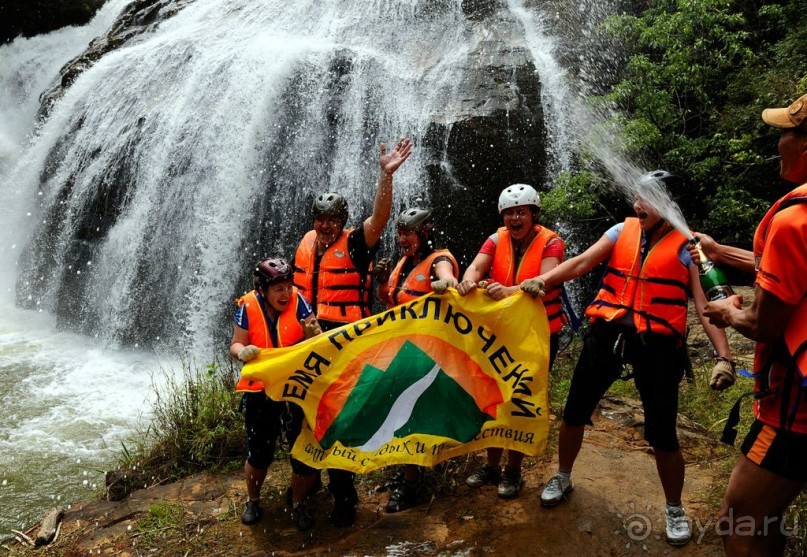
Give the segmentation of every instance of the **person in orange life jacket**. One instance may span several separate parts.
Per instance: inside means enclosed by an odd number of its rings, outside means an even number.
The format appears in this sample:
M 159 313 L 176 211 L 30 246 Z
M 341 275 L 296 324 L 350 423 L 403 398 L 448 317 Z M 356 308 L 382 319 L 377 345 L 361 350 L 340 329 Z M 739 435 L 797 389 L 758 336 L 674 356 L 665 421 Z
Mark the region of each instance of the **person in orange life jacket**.
M 480 286 L 495 300 L 500 300 L 519 291 L 519 284 L 524 280 L 548 271 L 558 265 L 564 259 L 565 249 L 563 241 L 555 232 L 538 224 L 541 205 L 539 195 L 533 187 L 525 184 L 514 184 L 504 189 L 499 198 L 498 209 L 505 225 L 489 237 L 465 272 L 457 290 L 463 296 Z M 516 497 L 522 485 L 521 468 L 524 454 L 513 450 L 508 451 L 507 462 L 503 474 L 500 470 L 500 462 L 504 450 L 500 448 L 488 448 L 487 453 L 487 462 L 466 479 L 470 487 L 478 487 L 488 483 L 498 483 L 498 497 L 507 499 Z M 564 323 L 559 288 L 543 299 L 550 325 L 550 370 L 559 346 L 559 333 Z M 489 277 L 487 281 L 480 281 L 485 277 Z
M 785 546 L 784 512 L 807 483 L 807 399 L 804 380 L 807 375 L 807 95 L 803 95 L 787 108 L 765 109 L 762 114 L 763 122 L 782 130 L 778 144 L 780 159 L 780 176 L 786 181 L 800 185 L 778 200 L 763 218 L 755 232 L 752 257 L 756 264 L 755 298 L 750 306 L 743 308 L 742 296 L 707 303 L 704 314 L 718 327 L 732 327 L 745 336 L 757 341 L 754 363 L 755 375 L 755 420 L 741 447 L 741 453 L 729 481 L 721 509 L 721 520 L 730 527 L 722 529 L 726 555 L 770 556 L 783 554 Z M 718 260 L 731 248 L 718 244 L 705 254 Z M 748 256 L 740 254 L 741 268 L 748 269 Z
M 454 257 L 448 250 L 435 248 L 433 219 L 431 210 L 418 207 L 403 210 L 397 221 L 397 239 L 402 252 L 401 258 L 390 274 L 389 260 L 381 260 L 374 270 L 374 275 L 378 282 L 378 298 L 389 307 L 409 302 L 432 291 L 432 284 L 438 281 L 447 288 L 457 285 L 458 265 Z M 388 513 L 399 512 L 415 505 L 417 498 L 417 483 L 420 470 L 417 465 L 405 465 L 402 481 L 395 486 L 386 507 Z
M 311 302 L 323 331 L 327 331 L 369 316 L 370 310 L 371 277 L 369 271 L 379 240 L 391 214 L 393 175 L 412 153 L 412 141 L 402 137 L 389 153 L 382 143 L 379 156 L 380 174 L 372 214 L 357 229 L 345 229 L 349 215 L 347 200 L 339 193 L 327 192 L 320 195 L 313 202 L 313 230 L 306 233 L 296 249 L 294 264 L 294 283 Z M 329 490 L 334 498 L 334 506 L 330 516 L 331 523 L 340 528 L 355 523 L 358 498 L 354 485 L 355 474 L 344 470 L 329 469 Z M 319 470 L 302 465 L 296 471 L 307 478 L 309 489 L 313 489 L 319 476 Z M 302 429 L 303 413 L 292 411 L 291 429 L 298 432 Z
M 591 416 L 597 404 L 613 382 L 618 379 L 627 364 L 631 365 L 645 414 L 645 438 L 653 448 L 657 469 L 667 501 L 665 512 L 667 542 L 673 545 L 684 545 L 691 537 L 691 529 L 681 503 L 685 469 L 676 430 L 679 384 L 684 374 L 686 353 L 685 334 L 688 295 L 692 292 L 700 320 L 719 356 L 731 358 L 725 332 L 708 323 L 702 314 L 706 299 L 699 282 L 698 272 L 686 248 L 687 239 L 640 198 L 632 206 L 636 216 L 612 227 L 592 247 L 547 272 L 523 282 L 521 289 L 535 296 L 588 272 L 601 262 L 609 260 L 600 289 L 585 313 L 592 319 L 583 339 L 584 344 L 575 369 L 560 428 L 558 473 L 549 480 L 541 496 L 542 505 L 549 507 L 559 504 L 573 488 L 571 473 L 583 441 L 584 427 L 591 424 Z M 655 171 L 642 176 L 640 183 L 668 185 L 677 183 L 677 177 L 665 171 Z
M 292 268 L 284 259 L 269 258 L 258 262 L 253 274 L 254 290 L 239 299 L 230 351 L 233 357 L 243 362 L 251 361 L 259 354 L 261 349 L 292 345 L 320 333 L 319 325 L 307 301 L 292 285 Z M 248 498 L 241 522 L 247 525 L 255 524 L 260 518 L 260 492 L 269 466 L 273 460 L 277 439 L 280 434 L 281 417 L 286 405 L 269 399 L 264 392 L 264 385 L 258 381 L 241 379 L 235 389 L 244 392 L 241 406 L 244 410 L 247 435 L 247 458 L 244 466 Z
M 382 143 L 379 161 L 381 172 L 375 196 L 372 214 L 356 229 L 345 228 L 348 218 L 348 202 L 342 195 L 332 192 L 322 193 L 313 202 L 313 230 L 306 233 L 296 249 L 295 260 L 295 284 L 311 302 L 320 321 L 326 330 L 359 320 L 370 315 L 369 299 L 371 284 L 368 272 L 379 240 L 391 214 L 393 174 L 412 153 L 412 141 L 403 137 L 388 154 Z

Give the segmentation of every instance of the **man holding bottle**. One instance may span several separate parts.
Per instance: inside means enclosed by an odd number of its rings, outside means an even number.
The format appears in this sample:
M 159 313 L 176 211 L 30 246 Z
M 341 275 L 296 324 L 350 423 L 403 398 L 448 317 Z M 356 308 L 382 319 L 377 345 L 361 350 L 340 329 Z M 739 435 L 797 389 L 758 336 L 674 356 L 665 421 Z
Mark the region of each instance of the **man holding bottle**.
M 706 255 L 745 270 L 756 269 L 755 299 L 750 306 L 743 309 L 740 295 L 708 303 L 703 313 L 718 327 L 732 327 L 745 336 L 757 341 L 755 356 L 755 420 L 741 448 L 741 452 L 728 484 L 721 511 L 721 522 L 729 521 L 724 542 L 727 555 L 783 555 L 786 540 L 783 514 L 807 483 L 807 397 L 805 391 L 807 372 L 807 94 L 785 108 L 766 109 L 761 115 L 764 122 L 782 130 L 778 144 L 780 158 L 780 176 L 786 181 L 801 184 L 776 202 L 761 221 L 755 233 L 752 253 L 715 243 L 711 238 L 703 244 Z

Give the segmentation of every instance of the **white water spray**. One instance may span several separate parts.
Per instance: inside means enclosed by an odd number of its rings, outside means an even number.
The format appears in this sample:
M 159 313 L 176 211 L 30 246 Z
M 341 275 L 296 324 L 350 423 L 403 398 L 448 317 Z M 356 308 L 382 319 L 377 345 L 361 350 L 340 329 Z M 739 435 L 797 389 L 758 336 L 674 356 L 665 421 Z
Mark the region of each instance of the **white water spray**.
M 205 352 L 223 324 L 218 319 L 250 262 L 269 253 L 284 254 L 306 228 L 303 211 L 316 191 L 338 190 L 352 200 L 351 212 L 357 222 L 369 213 L 376 185 L 378 143 L 404 134 L 423 138 L 433 115 L 450 109 L 460 77 L 457 61 L 465 59 L 476 41 L 458 4 L 433 8 L 426 2 L 392 5 L 383 2 L 301 3 L 292 5 L 275 0 L 197 0 L 133 45 L 107 55 L 79 77 L 56 106 L 35 142 L 11 176 L 14 212 L 20 225 L 7 232 L 13 246 L 27 246 L 18 271 L 17 300 L 58 313 L 72 329 L 100 333 L 104 341 L 144 344 L 158 338 L 179 342 L 197 353 Z M 417 153 L 396 175 L 396 196 L 408 199 L 407 185 L 421 195 L 426 178 Z M 262 245 L 246 243 L 261 228 Z

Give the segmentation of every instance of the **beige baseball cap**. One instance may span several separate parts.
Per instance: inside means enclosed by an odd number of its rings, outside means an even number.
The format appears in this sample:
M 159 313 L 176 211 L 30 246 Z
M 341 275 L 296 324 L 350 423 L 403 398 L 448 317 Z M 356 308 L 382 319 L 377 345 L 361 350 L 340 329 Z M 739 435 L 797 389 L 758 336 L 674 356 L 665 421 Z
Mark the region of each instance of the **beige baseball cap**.
M 799 127 L 803 127 L 807 130 L 807 93 L 792 103 L 789 107 L 783 108 L 768 108 L 763 111 L 761 116 L 764 122 L 774 127 L 784 129 Z

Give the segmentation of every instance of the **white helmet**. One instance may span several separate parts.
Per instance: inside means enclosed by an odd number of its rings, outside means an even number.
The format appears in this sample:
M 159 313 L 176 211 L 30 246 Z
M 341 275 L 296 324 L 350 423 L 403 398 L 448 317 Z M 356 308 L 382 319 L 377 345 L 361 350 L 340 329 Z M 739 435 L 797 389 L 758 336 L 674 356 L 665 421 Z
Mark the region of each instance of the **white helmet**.
M 540 210 L 541 204 L 539 195 L 535 189 L 531 186 L 526 184 L 514 184 L 504 189 L 500 195 L 498 205 L 498 209 L 499 213 L 508 208 L 527 205 L 533 206 Z

